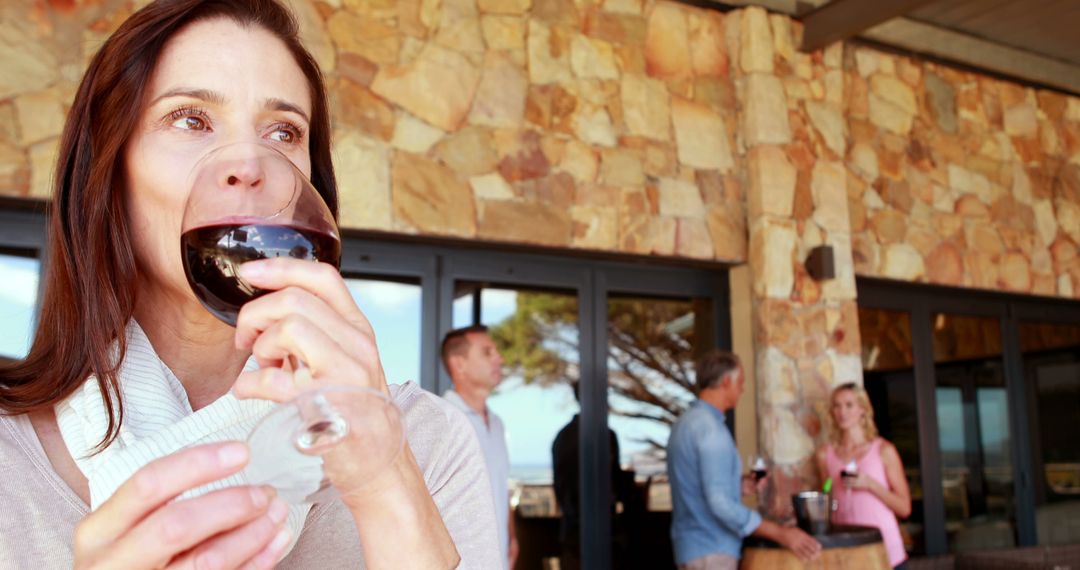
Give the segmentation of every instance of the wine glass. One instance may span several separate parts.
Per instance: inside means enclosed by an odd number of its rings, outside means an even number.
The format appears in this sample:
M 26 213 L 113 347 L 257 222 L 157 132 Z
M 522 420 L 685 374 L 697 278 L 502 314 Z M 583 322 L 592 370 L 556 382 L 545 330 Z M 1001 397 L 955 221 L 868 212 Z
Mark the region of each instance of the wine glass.
M 755 483 L 764 478 L 767 474 L 768 468 L 765 458 L 759 454 L 749 454 L 747 457 L 747 465 L 751 475 Z
M 234 327 L 242 304 L 271 292 L 253 286 L 239 276 L 239 265 L 252 260 L 285 257 L 339 265 L 341 248 L 337 227 L 332 215 L 317 190 L 286 156 L 266 145 L 246 142 L 226 145 L 212 150 L 194 165 L 181 231 L 182 259 L 188 283 L 204 307 L 220 320 Z M 249 484 L 272 484 L 284 500 L 294 504 L 320 502 L 337 494 L 330 481 L 362 481 L 389 465 L 400 451 L 404 440 L 399 409 L 380 391 L 352 386 L 325 386 L 307 391 L 274 409 L 261 420 L 248 437 L 251 459 L 244 473 Z M 300 359 L 290 356 L 282 366 L 293 373 L 298 385 L 313 385 L 309 368 Z M 349 453 L 334 451 L 347 440 Z

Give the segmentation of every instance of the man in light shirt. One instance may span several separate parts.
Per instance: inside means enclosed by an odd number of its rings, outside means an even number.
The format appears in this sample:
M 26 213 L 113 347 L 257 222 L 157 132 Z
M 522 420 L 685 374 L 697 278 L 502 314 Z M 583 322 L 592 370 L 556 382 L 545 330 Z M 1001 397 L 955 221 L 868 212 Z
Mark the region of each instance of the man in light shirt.
M 509 474 L 509 461 L 503 421 L 487 407 L 486 400 L 502 380 L 503 359 L 484 325 L 476 325 L 450 331 L 444 338 L 441 352 L 443 363 L 455 387 L 444 393 L 444 398 L 462 410 L 474 428 L 485 457 L 494 498 L 500 545 L 507 568 L 513 568 L 518 552 L 518 544 L 515 536 L 513 514 L 510 509 L 508 484 Z
M 673 515 L 671 532 L 677 567 L 681 570 L 737 570 L 743 538 L 751 534 L 772 540 L 787 548 L 805 561 L 816 558 L 822 547 L 816 540 L 797 528 L 783 526 L 762 518 L 759 513 L 743 505 L 740 496 L 754 493 L 758 486 L 749 475 L 744 476 L 738 451 L 725 421 L 724 412 L 734 408 L 744 388 L 743 372 L 738 356 L 713 348 L 697 361 L 695 387 L 698 398 L 678 419 L 671 430 L 667 451 L 668 471 L 673 502 Z

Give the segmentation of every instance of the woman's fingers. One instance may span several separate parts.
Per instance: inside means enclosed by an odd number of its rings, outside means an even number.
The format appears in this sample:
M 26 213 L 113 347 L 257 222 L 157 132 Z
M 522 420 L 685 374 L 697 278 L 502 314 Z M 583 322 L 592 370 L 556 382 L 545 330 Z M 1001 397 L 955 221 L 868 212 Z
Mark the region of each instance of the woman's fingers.
M 252 346 L 252 353 L 262 364 L 287 360 L 291 356 L 303 362 L 309 370 L 294 370 L 293 377 L 300 389 L 305 388 L 306 374 L 310 374 L 315 381 L 331 381 L 337 384 L 348 384 L 378 389 L 384 389 L 382 378 L 372 378 L 377 360 L 359 360 L 354 357 L 355 353 L 374 352 L 374 347 L 354 347 L 344 350 L 329 333 L 305 316 L 291 314 L 278 321 L 262 333 Z M 367 337 L 356 340 L 361 344 L 373 342 Z
M 172 560 L 215 536 L 230 532 L 266 514 L 273 501 L 280 501 L 272 489 L 267 487 L 231 487 L 169 504 L 153 512 L 112 545 L 104 557 L 97 560 L 101 568 L 163 567 Z M 245 535 L 237 538 L 246 540 L 251 551 L 256 552 L 265 547 L 266 542 L 258 542 L 257 536 Z M 285 508 L 283 504 L 275 509 Z
M 271 568 L 280 558 L 291 537 L 288 529 L 284 524 L 289 510 L 283 501 L 277 499 L 272 502 L 264 515 L 259 516 L 238 528 L 221 534 L 201 544 L 175 559 L 169 566 L 169 570 L 222 570 L 240 568 L 249 568 L 262 569 Z
M 290 401 L 301 393 L 303 389 L 294 379 L 292 374 L 276 367 L 267 367 L 242 373 L 237 379 L 233 387 L 233 392 L 236 397 L 242 399 L 254 398 L 274 401 L 280 403 Z
M 240 268 L 241 276 L 254 286 L 269 290 L 278 290 L 290 287 L 298 287 L 308 291 L 322 299 L 334 310 L 366 332 L 371 332 L 371 325 L 356 305 L 337 269 L 331 265 L 288 258 L 273 258 L 244 263 Z
M 356 327 L 355 323 L 347 320 L 324 300 L 308 290 L 291 286 L 271 294 L 263 296 L 244 304 L 238 316 L 236 328 L 236 347 L 240 349 L 250 349 L 258 336 L 275 323 L 292 314 L 302 315 L 316 322 L 334 338 L 337 343 L 343 347 L 358 347 L 363 344 L 365 333 Z
M 146 465 L 119 487 L 115 494 L 81 522 L 76 530 L 76 549 L 80 552 L 93 552 L 123 536 L 148 515 L 187 490 L 224 478 L 237 472 L 247 463 L 249 455 L 246 445 L 238 442 L 225 442 L 192 447 L 158 459 Z
M 317 377 L 327 372 L 336 364 L 335 360 L 345 357 L 337 341 L 320 326 L 316 326 L 314 322 L 306 316 L 295 314 L 288 314 L 275 322 L 260 334 L 251 346 L 252 355 L 256 357 L 261 365 L 277 362 L 286 362 L 291 356 L 300 361 L 310 368 L 313 375 Z M 291 361 L 285 366 L 299 365 Z
M 240 399 L 255 398 L 285 402 L 321 383 L 347 384 L 377 389 L 386 393 L 385 380 L 381 378 L 379 368 L 366 366 L 341 349 L 328 334 L 308 319 L 298 315 L 290 315 L 271 326 L 258 337 L 252 348 L 253 354 L 263 367 L 259 369 L 242 373 L 237 379 L 233 387 L 234 394 Z M 286 371 L 281 366 L 292 360 L 303 361 L 303 367 Z

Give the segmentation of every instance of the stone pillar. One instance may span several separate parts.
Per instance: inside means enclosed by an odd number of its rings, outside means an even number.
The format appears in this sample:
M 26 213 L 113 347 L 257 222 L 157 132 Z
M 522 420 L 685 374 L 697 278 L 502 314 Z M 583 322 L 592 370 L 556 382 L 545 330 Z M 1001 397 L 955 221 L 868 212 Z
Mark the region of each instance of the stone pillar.
M 844 97 L 841 44 L 809 55 L 794 51 L 801 30 L 788 17 L 749 7 L 730 18 L 728 31 L 738 30 L 737 82 L 740 95 L 740 141 L 745 155 L 750 263 L 752 286 L 759 446 L 774 465 L 764 508 L 767 515 L 782 520 L 792 517 L 791 493 L 820 486 L 813 458 L 814 450 L 823 441 L 829 394 L 833 384 L 861 380 L 860 346 L 846 191 Z M 836 278 L 818 283 L 809 277 L 803 263 L 811 247 L 831 244 L 836 261 Z

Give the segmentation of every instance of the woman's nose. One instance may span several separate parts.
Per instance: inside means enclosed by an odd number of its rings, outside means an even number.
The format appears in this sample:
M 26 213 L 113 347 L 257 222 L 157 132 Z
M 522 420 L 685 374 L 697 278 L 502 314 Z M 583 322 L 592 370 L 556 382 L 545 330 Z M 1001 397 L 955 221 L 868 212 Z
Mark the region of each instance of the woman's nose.
M 253 156 L 248 158 L 239 158 L 228 160 L 219 171 L 219 184 L 221 188 L 244 189 L 259 189 L 265 178 L 265 173 L 260 160 Z

